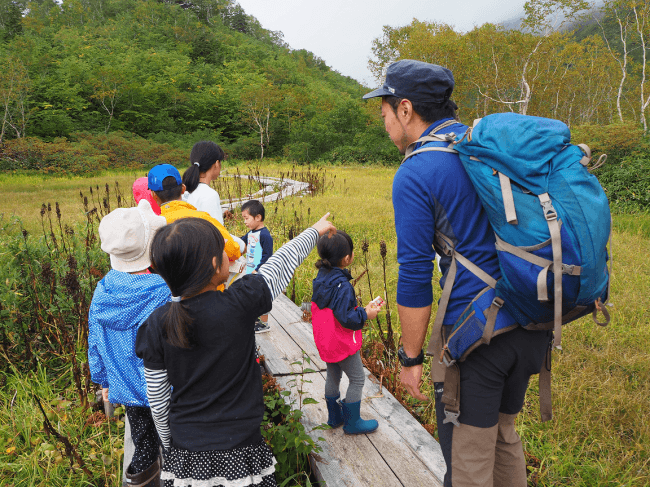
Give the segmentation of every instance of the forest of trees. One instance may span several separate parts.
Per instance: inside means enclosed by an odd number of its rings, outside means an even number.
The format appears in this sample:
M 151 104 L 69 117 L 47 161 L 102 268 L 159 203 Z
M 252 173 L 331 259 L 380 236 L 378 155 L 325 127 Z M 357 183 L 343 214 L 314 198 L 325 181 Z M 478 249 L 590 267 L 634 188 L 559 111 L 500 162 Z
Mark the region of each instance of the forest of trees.
M 241 158 L 284 157 L 301 162 L 318 160 L 397 163 L 399 159 L 383 130 L 376 103 L 360 100 L 369 89 L 333 70 L 311 52 L 286 46 L 282 33 L 266 30 L 233 0 L 62 0 L 0 0 L 0 109 L 2 113 L 0 145 L 24 138 L 42 143 L 79 140 L 93 134 L 123 133 L 178 147 L 201 138 L 210 138 L 223 144 L 230 156 Z M 444 65 L 453 71 L 456 81 L 454 97 L 465 123 L 490 113 L 509 110 L 564 120 L 572 129 L 625 123 L 628 130 L 647 131 L 647 115 L 650 99 L 646 56 L 650 32 L 650 2 L 635 0 L 609 0 L 593 11 L 585 0 L 530 0 L 525 4 L 526 16 L 518 31 L 486 23 L 464 34 L 443 23 L 414 20 L 407 26 L 385 27 L 374 41 L 370 65 L 380 85 L 387 65 L 400 58 L 412 58 Z M 565 29 L 568 22 L 577 29 Z
M 519 30 L 507 30 L 487 23 L 463 34 L 444 23 L 415 21 L 404 27 L 384 27 L 383 35 L 374 41 L 371 68 L 380 77 L 390 62 L 402 58 L 411 58 L 444 65 L 453 71 L 456 81 L 455 100 L 461 109 L 462 119 L 470 121 L 490 113 L 512 110 L 520 113 L 559 119 L 571 126 L 590 124 L 601 125 L 628 121 L 640 123 L 647 132 L 646 118 L 650 101 L 650 92 L 647 54 L 650 32 L 650 2 L 638 0 L 606 0 L 596 9 L 584 0 L 529 0 L 525 6 L 526 15 Z M 576 29 L 565 29 L 566 24 L 571 24 Z
M 191 4 L 172 1 L 138 0 L 65 0 L 59 4 L 52 0 L 16 1 L 0 0 L 0 108 L 3 114 L 0 141 L 33 136 L 49 142 L 62 137 L 74 140 L 77 133 L 104 133 L 120 131 L 171 144 L 180 137 L 187 139 L 211 138 L 224 144 L 231 156 L 246 158 L 284 156 L 298 160 L 311 160 L 335 151 L 334 157 L 347 147 L 354 153 L 361 133 L 370 156 L 381 157 L 381 151 L 390 150 L 376 108 L 360 100 L 366 90 L 357 82 L 330 69 L 323 60 L 304 50 L 291 50 L 283 41 L 281 33 L 266 30 L 232 0 L 193 0 Z

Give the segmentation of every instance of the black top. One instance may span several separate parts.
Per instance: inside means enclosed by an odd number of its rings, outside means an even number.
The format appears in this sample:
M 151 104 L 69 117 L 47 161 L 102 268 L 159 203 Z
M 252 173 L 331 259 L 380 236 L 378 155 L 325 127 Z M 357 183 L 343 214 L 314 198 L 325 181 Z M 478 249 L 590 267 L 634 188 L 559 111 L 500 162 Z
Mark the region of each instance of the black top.
M 243 276 L 224 292 L 209 291 L 182 301 L 194 321 L 190 327 L 192 347 L 188 350 L 172 346 L 165 340 L 163 317 L 171 303 L 156 309 L 137 332 L 136 353 L 142 359 L 146 368 L 154 370 L 166 370 L 172 387 L 169 421 L 173 446 L 193 451 L 222 450 L 247 446 L 261 441 L 260 425 L 263 418 L 264 408 L 260 367 L 254 359 L 255 338 L 253 325 L 257 317 L 270 311 L 272 307 L 271 291 L 260 274 Z

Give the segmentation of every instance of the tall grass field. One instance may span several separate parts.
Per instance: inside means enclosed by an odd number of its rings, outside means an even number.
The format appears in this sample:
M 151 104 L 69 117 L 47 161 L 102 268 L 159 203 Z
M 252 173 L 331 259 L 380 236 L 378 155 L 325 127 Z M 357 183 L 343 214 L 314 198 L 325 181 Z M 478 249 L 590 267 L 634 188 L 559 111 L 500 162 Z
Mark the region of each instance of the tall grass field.
M 553 353 L 552 383 L 554 415 L 552 421 L 540 423 L 537 378 L 533 376 L 523 411 L 517 421 L 529 467 L 529 486 L 650 486 L 650 214 L 614 214 L 612 295 L 609 309 L 613 319 L 608 327 L 598 327 L 588 316 L 563 328 L 563 351 Z M 39 358 L 27 363 L 11 363 L 0 369 L 0 486 L 92 486 L 80 463 L 96 478 L 107 478 L 106 485 L 119 486 L 123 425 L 119 419 L 111 423 L 94 424 L 91 410 L 82 410 L 69 366 L 50 367 Z M 236 166 L 226 165 L 216 185 L 223 201 L 259 190 L 254 181 L 227 177 L 236 174 L 311 180 L 315 192 L 266 204 L 266 224 L 273 235 L 276 248 L 329 211 L 335 224 L 353 237 L 356 258 L 350 269 L 354 277 L 367 270 L 355 287 L 364 304 L 377 295 L 386 296 L 390 310 L 364 329 L 366 343 L 379 342 L 386 333 L 388 317 L 398 338 L 400 331 L 395 299 L 398 270 L 391 190 L 395 167 L 368 166 L 308 168 L 277 163 L 265 164 L 242 163 Z M 62 178 L 24 174 L 0 175 L 0 262 L 9 263 L 24 239 L 35 245 L 61 225 L 62 232 L 76 228 L 77 237 L 94 216 L 87 213 L 95 207 L 98 216 L 119 205 L 131 206 L 131 182 L 146 173 L 113 171 L 90 177 Z M 311 280 L 316 276 L 315 250 L 297 271 L 286 292 L 297 304 L 311 299 Z M 6 265 L 0 267 L 0 296 L 6 296 L 0 314 L 0 327 L 25 310 L 12 308 L 11 292 L 16 293 L 17 270 Z M 80 457 L 72 459 L 65 455 L 65 445 L 44 432 L 43 417 L 35 398 L 39 399 L 53 427 L 61 431 L 81 431 L 79 438 L 72 438 Z M 408 407 L 435 436 L 435 415 L 433 404 L 405 399 Z M 225 226 L 238 237 L 247 231 L 237 210 Z M 21 337 L 6 337 L 2 361 L 11 359 L 12 341 Z M 434 277 L 435 300 L 440 295 L 437 273 Z M 433 397 L 432 384 L 428 384 L 426 394 Z M 385 242 L 385 258 L 380 253 L 381 242 Z M 77 347 L 83 358 L 83 343 Z

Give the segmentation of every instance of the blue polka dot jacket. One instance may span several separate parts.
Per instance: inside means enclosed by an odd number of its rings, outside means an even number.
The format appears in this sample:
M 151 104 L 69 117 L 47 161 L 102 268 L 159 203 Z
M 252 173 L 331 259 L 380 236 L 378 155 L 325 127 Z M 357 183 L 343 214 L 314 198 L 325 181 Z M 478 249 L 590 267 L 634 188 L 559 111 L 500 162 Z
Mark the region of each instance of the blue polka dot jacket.
M 109 402 L 132 406 L 149 406 L 146 394 L 146 384 L 142 359 L 135 356 L 135 341 L 138 329 L 153 311 L 170 300 L 171 294 L 168 287 L 162 278 L 155 274 L 133 274 L 112 270 L 98 283 L 94 293 L 89 312 L 88 358 L 92 381 L 109 390 Z

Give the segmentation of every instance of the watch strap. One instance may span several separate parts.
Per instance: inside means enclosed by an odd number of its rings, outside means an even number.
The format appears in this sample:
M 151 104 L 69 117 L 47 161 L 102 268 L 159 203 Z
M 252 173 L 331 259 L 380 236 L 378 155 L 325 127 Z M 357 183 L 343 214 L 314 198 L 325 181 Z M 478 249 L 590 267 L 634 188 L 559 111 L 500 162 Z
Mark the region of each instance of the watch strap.
M 416 357 L 408 357 L 402 346 L 398 349 L 398 357 L 400 364 L 404 367 L 410 367 L 420 365 L 424 362 L 424 350 L 421 350 L 420 354 Z

